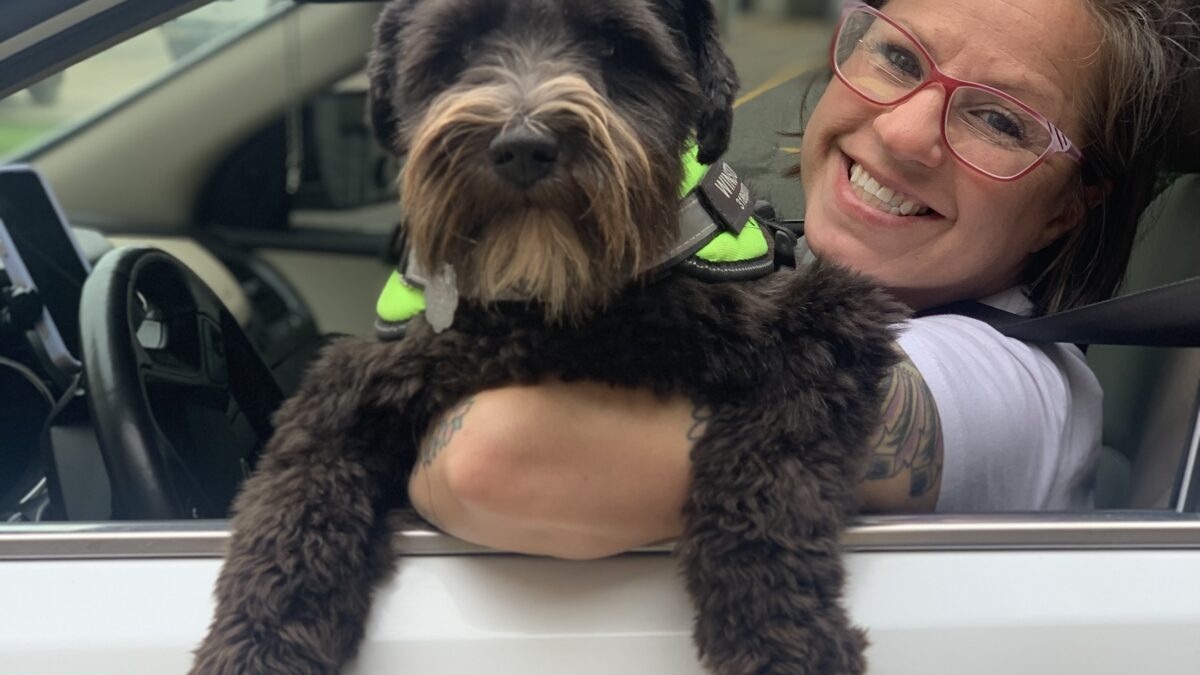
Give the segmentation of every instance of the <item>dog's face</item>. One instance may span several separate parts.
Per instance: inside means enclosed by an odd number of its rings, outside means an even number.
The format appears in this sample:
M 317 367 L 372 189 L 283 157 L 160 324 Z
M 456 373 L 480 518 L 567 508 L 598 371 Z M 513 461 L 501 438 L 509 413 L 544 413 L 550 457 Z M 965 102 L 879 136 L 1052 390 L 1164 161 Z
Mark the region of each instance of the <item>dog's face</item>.
M 371 122 L 380 141 L 398 155 L 408 155 L 400 186 L 410 244 L 427 270 L 453 265 L 461 294 L 485 303 L 512 296 L 539 302 L 550 321 L 583 319 L 641 273 L 676 237 L 682 150 L 694 133 L 706 164 L 723 153 L 728 143 L 737 76 L 717 40 L 714 11 L 707 0 L 395 0 L 381 14 L 369 69 Z

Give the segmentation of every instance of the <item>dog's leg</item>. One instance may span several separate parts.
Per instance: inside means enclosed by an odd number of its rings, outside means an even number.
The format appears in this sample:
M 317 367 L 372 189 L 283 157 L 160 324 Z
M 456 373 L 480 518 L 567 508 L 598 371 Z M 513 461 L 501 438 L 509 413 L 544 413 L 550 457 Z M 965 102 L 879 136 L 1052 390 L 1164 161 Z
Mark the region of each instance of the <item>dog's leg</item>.
M 899 357 L 893 341 L 893 326 L 905 316 L 903 308 L 861 278 L 832 267 L 815 265 L 797 273 L 776 275 L 757 290 L 781 310 L 772 324 L 780 341 L 749 351 L 751 358 L 779 358 L 777 365 L 759 370 L 762 380 L 753 392 L 713 403 L 714 413 L 705 433 L 692 451 L 693 479 L 687 510 L 687 526 L 678 548 L 698 613 L 696 637 L 707 665 L 721 675 L 857 675 L 864 671 L 865 634 L 851 624 L 840 602 L 844 579 L 838 540 L 846 517 L 855 505 L 854 490 L 865 468 L 867 438 L 880 422 L 884 393 L 882 382 Z
M 285 404 L 276 418 L 277 430 L 254 476 L 249 479 L 234 505 L 233 532 L 228 558 L 217 583 L 217 611 L 208 636 L 196 654 L 193 675 L 331 675 L 350 658 L 362 638 L 373 586 L 391 569 L 392 554 L 385 510 L 388 497 L 403 487 L 403 458 L 414 450 L 407 406 L 416 391 L 416 377 L 405 378 L 403 358 L 382 368 L 384 345 L 351 341 L 330 346 L 308 375 L 300 393 Z
M 762 419 L 761 410 L 723 411 L 693 453 L 694 472 L 688 526 L 677 547 L 698 616 L 695 635 L 705 666 L 718 675 L 857 675 L 864 672 L 865 634 L 851 624 L 840 603 L 844 578 L 839 549 L 843 498 L 827 493 L 846 489 L 835 467 L 808 467 L 798 456 L 769 452 L 770 445 L 787 441 L 762 434 L 748 440 L 745 425 L 733 421 L 739 418 L 766 425 L 776 421 Z

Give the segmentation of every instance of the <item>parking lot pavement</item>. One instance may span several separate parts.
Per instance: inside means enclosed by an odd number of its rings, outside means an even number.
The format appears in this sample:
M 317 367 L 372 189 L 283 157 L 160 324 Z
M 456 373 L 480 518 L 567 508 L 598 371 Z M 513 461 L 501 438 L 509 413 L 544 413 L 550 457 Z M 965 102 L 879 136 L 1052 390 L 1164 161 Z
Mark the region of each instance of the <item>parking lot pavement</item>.
M 726 48 L 737 67 L 742 84 L 740 97 L 744 98 L 768 84 L 822 65 L 828 57 L 833 27 L 827 22 L 816 20 L 782 20 L 752 13 L 743 13 L 735 16 L 730 29 L 724 37 Z

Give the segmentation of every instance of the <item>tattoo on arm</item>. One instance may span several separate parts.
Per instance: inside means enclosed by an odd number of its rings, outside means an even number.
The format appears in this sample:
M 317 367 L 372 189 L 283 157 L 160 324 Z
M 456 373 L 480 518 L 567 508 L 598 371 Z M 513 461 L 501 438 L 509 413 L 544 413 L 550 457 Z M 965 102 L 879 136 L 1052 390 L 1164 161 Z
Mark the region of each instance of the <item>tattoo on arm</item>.
M 872 450 L 866 476 L 866 480 L 883 480 L 893 478 L 905 471 L 910 473 L 909 497 L 924 496 L 938 484 L 942 468 L 942 434 L 936 406 L 931 393 L 916 367 L 910 360 L 905 359 L 890 371 L 884 385 L 886 392 L 883 407 L 884 414 L 879 428 L 867 443 Z
M 448 446 L 455 433 L 463 428 L 464 419 L 474 403 L 474 397 L 469 397 L 461 402 L 442 416 L 437 423 L 420 453 L 420 461 L 422 466 L 427 468 L 444 448 Z
M 705 433 L 708 423 L 712 418 L 713 413 L 711 408 L 706 405 L 695 405 L 691 413 L 692 421 L 686 435 L 688 440 L 694 442 L 698 441 Z

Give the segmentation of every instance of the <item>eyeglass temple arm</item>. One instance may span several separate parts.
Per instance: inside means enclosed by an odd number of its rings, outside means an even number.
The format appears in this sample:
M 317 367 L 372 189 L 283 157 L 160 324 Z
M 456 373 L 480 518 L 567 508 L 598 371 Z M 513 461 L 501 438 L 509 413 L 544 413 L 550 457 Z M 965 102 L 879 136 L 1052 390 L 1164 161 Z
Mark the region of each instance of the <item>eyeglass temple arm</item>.
M 1049 125 L 1052 138 L 1052 143 L 1051 150 L 1054 152 L 1061 152 L 1065 153 L 1076 162 L 1082 164 L 1084 156 L 1082 152 L 1056 127 Z

